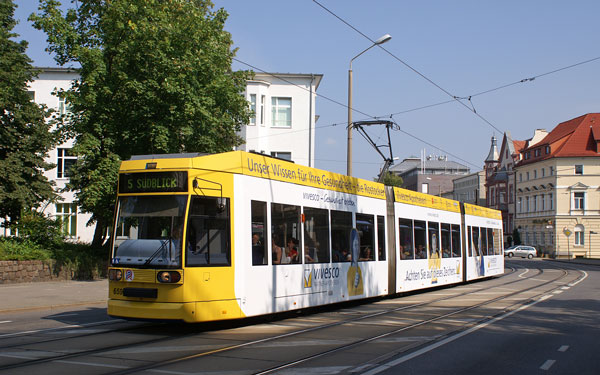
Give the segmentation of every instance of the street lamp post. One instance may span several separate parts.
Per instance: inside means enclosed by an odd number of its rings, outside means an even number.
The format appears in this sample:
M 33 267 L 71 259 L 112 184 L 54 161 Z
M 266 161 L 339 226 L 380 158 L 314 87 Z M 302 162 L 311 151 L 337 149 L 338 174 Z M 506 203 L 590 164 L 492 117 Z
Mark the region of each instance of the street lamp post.
M 591 235 L 594 234 L 598 234 L 598 232 L 592 231 L 590 231 L 589 234 L 589 251 L 588 258 L 591 258 Z
M 385 35 L 376 40 L 371 46 L 361 52 L 350 60 L 348 75 L 348 124 L 347 147 L 347 175 L 350 176 L 352 175 L 352 83 L 352 62 L 358 57 L 373 47 L 384 43 L 390 40 L 391 38 L 390 34 L 385 34 Z

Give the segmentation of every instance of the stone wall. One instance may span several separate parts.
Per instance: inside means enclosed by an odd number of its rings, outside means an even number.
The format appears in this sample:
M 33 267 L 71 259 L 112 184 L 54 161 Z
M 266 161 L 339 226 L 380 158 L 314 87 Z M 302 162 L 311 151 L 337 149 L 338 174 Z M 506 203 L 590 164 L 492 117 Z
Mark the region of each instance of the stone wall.
M 0 284 L 5 284 L 31 282 L 70 280 L 73 278 L 73 272 L 57 266 L 55 261 L 51 260 L 46 261 L 36 260 L 30 260 L 28 261 L 0 261 Z

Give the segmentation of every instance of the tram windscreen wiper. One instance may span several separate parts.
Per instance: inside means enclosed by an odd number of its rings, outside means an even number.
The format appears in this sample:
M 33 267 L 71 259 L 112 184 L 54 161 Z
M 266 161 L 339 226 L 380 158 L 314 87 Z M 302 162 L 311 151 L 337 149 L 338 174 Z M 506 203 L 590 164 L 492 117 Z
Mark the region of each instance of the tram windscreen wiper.
M 166 246 L 171 243 L 171 238 L 169 238 L 165 240 L 161 240 L 161 246 L 145 261 L 143 265 L 145 266 L 150 265 L 151 262 L 163 251 L 164 251 Z

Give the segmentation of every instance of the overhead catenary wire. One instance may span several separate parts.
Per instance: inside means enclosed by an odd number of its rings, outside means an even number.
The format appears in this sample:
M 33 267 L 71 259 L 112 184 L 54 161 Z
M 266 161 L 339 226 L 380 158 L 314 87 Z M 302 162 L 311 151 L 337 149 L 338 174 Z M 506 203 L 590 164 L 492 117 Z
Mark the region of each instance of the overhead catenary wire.
M 537 78 L 581 65 L 598 60 L 600 60 L 600 57 L 597 57 L 554 70 L 529 78 L 522 79 L 518 81 L 479 93 L 471 95 L 467 97 L 460 97 L 452 94 L 419 71 L 401 59 L 381 45 L 376 45 L 381 49 L 387 53 L 393 58 L 411 70 L 437 88 L 453 99 L 449 101 L 433 105 L 443 104 L 454 101 L 458 102 L 465 108 L 473 113 L 492 128 L 500 133 L 504 132 L 497 127 L 475 110 L 471 100 L 473 96 L 481 95 L 515 85 L 520 83 L 531 82 Z M 320 3 L 316 0 L 311 0 L 316 4 L 356 32 L 372 43 L 376 43 L 372 39 L 357 28 Z M 461 100 L 467 99 L 471 103 L 471 108 Z
M 600 60 L 600 56 L 595 58 L 589 59 L 533 76 L 529 78 L 525 78 L 517 81 L 463 97 L 457 98 L 460 99 L 469 99 L 473 97 L 486 94 L 526 82 L 531 82 L 538 78 L 576 67 L 581 65 Z M 454 102 L 456 99 L 453 99 L 432 104 L 418 107 L 393 113 L 388 115 L 374 116 L 368 114 L 354 108 L 352 110 L 365 116 L 372 119 L 380 119 L 386 117 L 390 117 L 411 112 L 425 109 Z M 306 91 L 310 90 L 273 73 L 270 73 L 243 61 L 237 58 L 232 59 L 251 68 L 274 77 L 299 88 Z M 472 166 L 479 168 L 476 164 L 467 161 L 441 148 L 423 140 L 406 131 L 401 129 L 401 132 L 419 141 L 443 152 Z M 314 92 L 315 96 L 322 98 L 348 109 L 347 105 L 324 95 Z M 315 129 L 318 129 L 348 124 L 345 120 L 340 122 L 326 125 L 315 126 Z M 265 135 L 259 137 L 247 138 L 254 139 L 268 137 Z M 291 132 L 298 132 L 307 131 L 306 129 Z M 278 134 L 267 135 L 270 136 L 278 136 Z M 330 160 L 322 160 L 325 161 L 332 161 Z

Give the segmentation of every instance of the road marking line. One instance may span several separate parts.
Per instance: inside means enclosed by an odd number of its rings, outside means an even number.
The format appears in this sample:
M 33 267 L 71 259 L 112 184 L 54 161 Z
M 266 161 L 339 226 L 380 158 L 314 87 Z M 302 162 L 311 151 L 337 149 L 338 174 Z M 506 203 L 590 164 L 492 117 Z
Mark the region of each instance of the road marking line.
M 542 370 L 549 370 L 552 365 L 557 361 L 555 360 L 548 360 L 539 368 Z
M 566 352 L 568 350 L 569 346 L 568 345 L 564 345 L 562 346 L 557 350 L 560 352 Z
M 588 276 L 587 272 L 585 271 L 579 270 L 585 274 L 585 276 L 584 277 L 580 279 L 575 282 L 567 284 L 570 287 L 572 287 L 578 284 L 587 278 Z
M 560 294 L 564 292 L 561 290 L 557 290 L 552 293 L 554 294 Z
M 531 270 L 527 269 L 522 273 L 517 276 L 521 278 L 524 276 L 522 275 L 524 275 L 530 271 Z
M 563 287 L 560 289 L 567 290 L 571 288 L 567 286 L 566 286 L 564 287 Z
M 466 330 L 416 351 L 381 365 L 363 374 L 364 375 L 373 375 L 389 369 L 393 367 L 443 346 L 462 337 L 493 324 L 497 322 L 535 305 L 553 296 L 551 295 L 547 295 L 527 305 L 524 305 L 516 309 Z
M 6 323 L 10 323 L 13 322 L 8 320 L 6 321 L 0 321 L 0 324 Z

